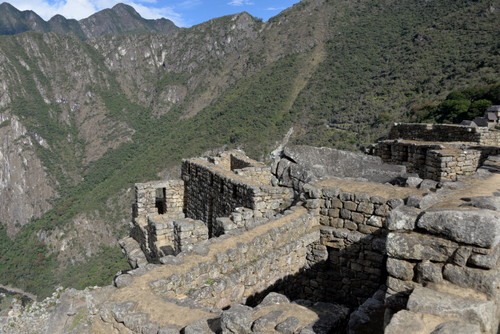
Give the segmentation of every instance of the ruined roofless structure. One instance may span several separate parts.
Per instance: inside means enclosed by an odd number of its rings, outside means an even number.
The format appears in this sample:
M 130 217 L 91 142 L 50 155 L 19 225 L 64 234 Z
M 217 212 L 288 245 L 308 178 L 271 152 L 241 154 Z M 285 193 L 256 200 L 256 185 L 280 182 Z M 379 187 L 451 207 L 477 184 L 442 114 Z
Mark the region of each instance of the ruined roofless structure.
M 271 168 L 248 158 L 240 151 L 225 152 L 218 156 L 185 160 L 182 165 L 182 180 L 150 182 L 136 185 L 137 200 L 131 237 L 122 242 L 135 269 L 117 278 L 116 285 L 125 290 L 146 272 L 158 270 L 149 263 L 159 263 L 165 273 L 148 282 L 152 293 L 176 305 L 213 312 L 203 318 L 168 324 L 176 330 L 195 328 L 201 332 L 248 333 L 269 330 L 286 333 L 324 333 L 341 328 L 353 334 L 371 328 L 379 332 L 400 333 L 414 327 L 426 330 L 460 328 L 463 333 L 497 333 L 499 314 L 498 303 L 500 222 L 497 197 L 472 198 L 464 208 L 455 203 L 439 206 L 455 196 L 454 187 L 472 187 L 483 179 L 471 183 L 449 182 L 476 173 L 477 168 L 491 180 L 498 181 L 498 136 L 473 127 L 397 124 L 391 131 L 392 138 L 378 144 L 376 151 L 382 158 L 331 149 L 299 146 L 285 148 Z M 392 156 L 384 156 L 388 146 Z
M 182 333 L 186 334 L 231 333 L 406 333 L 497 334 L 500 317 L 500 244 L 500 145 L 490 141 L 496 134 L 468 127 L 397 124 L 391 132 L 391 138 L 378 144 L 374 151 L 378 156 L 307 146 L 286 146 L 270 167 L 252 160 L 239 151 L 229 151 L 216 156 L 183 160 L 181 180 L 164 180 L 137 184 L 131 236 L 120 241 L 133 269 L 117 275 L 112 286 L 81 291 L 69 290 L 63 293 L 57 312 L 50 319 L 51 327 L 77 333 Z

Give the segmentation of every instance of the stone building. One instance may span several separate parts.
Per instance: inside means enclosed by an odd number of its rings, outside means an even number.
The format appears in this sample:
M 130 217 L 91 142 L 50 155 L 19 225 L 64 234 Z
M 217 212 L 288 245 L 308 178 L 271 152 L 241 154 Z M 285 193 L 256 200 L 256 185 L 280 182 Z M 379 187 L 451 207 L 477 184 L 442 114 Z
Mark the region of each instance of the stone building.
M 392 128 L 389 134 L 389 138 L 376 144 L 375 154 L 381 157 L 384 162 L 406 166 L 408 172 L 417 173 L 420 177 L 437 181 L 453 181 L 462 176 L 472 175 L 490 155 L 498 155 L 500 151 L 500 131 L 490 130 L 485 127 L 437 124 L 418 124 L 396 123 Z
M 158 320 L 142 301 L 136 301 L 123 321 L 127 329 L 136 332 L 127 317 L 135 318 L 139 312 L 150 314 L 142 325 L 174 333 L 247 333 L 267 331 L 285 333 L 326 333 L 330 331 L 363 332 L 410 333 L 496 333 L 500 319 L 499 294 L 500 217 L 496 197 L 471 198 L 469 209 L 438 206 L 453 194 L 454 186 L 447 187 L 442 174 L 431 173 L 424 167 L 430 163 L 440 168 L 453 167 L 449 162 L 478 161 L 473 165 L 460 164 L 464 175 L 474 173 L 482 163 L 493 173 L 500 171 L 499 146 L 478 145 L 478 141 L 494 140 L 480 132 L 445 127 L 439 129 L 441 133 L 427 136 L 436 142 L 420 143 L 407 151 L 407 158 L 403 159 L 399 144 L 411 148 L 408 142 L 392 141 L 391 149 L 398 152 L 398 158 L 389 159 L 329 149 L 298 146 L 285 148 L 270 168 L 252 160 L 239 151 L 227 152 L 215 157 L 189 159 L 182 162 L 182 180 L 153 182 L 135 185 L 137 200 L 131 237 L 122 242 L 135 269 L 116 278 L 115 285 L 124 292 L 135 289 L 147 278 L 151 298 L 175 310 L 190 309 L 198 315 L 170 321 Z M 467 139 L 470 146 L 453 148 L 449 142 L 458 137 Z M 418 136 L 434 128 L 424 125 L 418 129 L 408 126 Z M 116 319 L 104 320 L 104 326 L 115 326 Z M 382 161 L 413 163 L 390 166 Z M 127 301 L 115 297 L 113 306 Z M 409 132 L 399 126 L 393 132 Z M 426 159 L 419 162 L 417 153 Z M 439 139 L 448 141 L 445 147 Z

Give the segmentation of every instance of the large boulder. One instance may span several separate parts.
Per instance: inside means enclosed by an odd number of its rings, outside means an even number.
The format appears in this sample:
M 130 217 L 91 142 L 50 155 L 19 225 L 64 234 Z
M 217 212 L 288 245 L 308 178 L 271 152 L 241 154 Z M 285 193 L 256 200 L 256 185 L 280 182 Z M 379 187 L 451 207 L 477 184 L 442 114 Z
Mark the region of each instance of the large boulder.
M 450 318 L 464 321 L 470 323 L 480 325 L 483 331 L 490 332 L 494 323 L 496 307 L 494 302 L 463 297 L 437 291 L 423 287 L 417 286 L 411 295 L 408 301 L 407 307 L 409 311 L 421 313 L 431 314 L 445 318 Z
M 339 150 L 330 148 L 305 146 L 286 146 L 282 152 L 281 160 L 274 164 L 273 172 L 280 182 L 280 184 L 292 187 L 300 183 L 306 183 L 323 178 L 334 177 L 341 177 L 360 178 L 375 182 L 385 183 L 406 175 L 406 168 L 403 166 L 391 165 L 383 163 L 379 157 L 372 156 L 360 153 Z
M 438 211 L 432 211 L 426 212 L 421 216 L 417 222 L 417 226 L 428 231 L 433 234 L 438 235 L 457 242 L 488 248 L 492 248 L 500 242 L 500 214 L 496 212 L 487 210 L 442 210 Z

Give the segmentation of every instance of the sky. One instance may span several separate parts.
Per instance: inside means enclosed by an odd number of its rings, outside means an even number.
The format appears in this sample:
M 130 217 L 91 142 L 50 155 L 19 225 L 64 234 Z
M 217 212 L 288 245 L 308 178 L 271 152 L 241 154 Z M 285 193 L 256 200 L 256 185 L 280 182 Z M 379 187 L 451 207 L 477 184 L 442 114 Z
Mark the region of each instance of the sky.
M 187 27 L 204 22 L 213 18 L 245 11 L 256 17 L 260 18 L 266 21 L 271 17 L 276 15 L 283 10 L 300 1 L 298 0 L 124 0 L 120 1 L 110 0 L 4 0 L 20 10 L 33 10 L 45 20 L 49 20 L 53 15 L 60 14 L 67 18 L 81 19 L 87 17 L 100 10 L 111 7 L 120 2 L 130 5 L 144 18 L 153 19 L 164 17 L 171 20 L 179 27 Z

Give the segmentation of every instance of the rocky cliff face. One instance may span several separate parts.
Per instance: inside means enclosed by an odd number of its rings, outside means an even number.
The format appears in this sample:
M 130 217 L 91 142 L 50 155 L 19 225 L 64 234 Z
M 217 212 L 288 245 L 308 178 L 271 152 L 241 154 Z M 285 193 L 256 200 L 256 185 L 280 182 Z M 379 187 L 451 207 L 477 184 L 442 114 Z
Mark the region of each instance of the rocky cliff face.
M 13 235 L 21 226 L 38 217 L 53 206 L 48 201 L 56 195 L 51 181 L 35 151 L 35 146 L 48 147 L 46 141 L 35 133 L 29 133 L 16 116 L 6 114 L 0 114 L 0 196 L 2 200 L 0 204 L 0 214 L 2 223 L 6 225 L 8 234 Z

